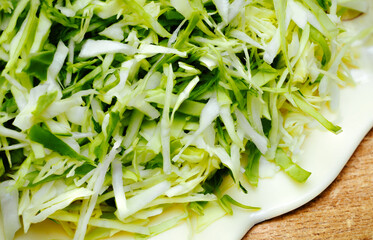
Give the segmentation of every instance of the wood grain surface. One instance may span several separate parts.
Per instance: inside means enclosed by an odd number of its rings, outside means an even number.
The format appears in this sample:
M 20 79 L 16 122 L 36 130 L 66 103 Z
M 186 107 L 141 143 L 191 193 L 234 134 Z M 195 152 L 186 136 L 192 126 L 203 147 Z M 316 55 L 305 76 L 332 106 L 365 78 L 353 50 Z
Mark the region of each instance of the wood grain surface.
M 363 140 L 345 167 L 337 178 L 326 190 L 313 200 L 305 205 L 293 211 L 286 214 L 258 224 L 251 229 L 242 240 L 277 239 L 335 239 L 368 240 L 373 239 L 373 128 Z

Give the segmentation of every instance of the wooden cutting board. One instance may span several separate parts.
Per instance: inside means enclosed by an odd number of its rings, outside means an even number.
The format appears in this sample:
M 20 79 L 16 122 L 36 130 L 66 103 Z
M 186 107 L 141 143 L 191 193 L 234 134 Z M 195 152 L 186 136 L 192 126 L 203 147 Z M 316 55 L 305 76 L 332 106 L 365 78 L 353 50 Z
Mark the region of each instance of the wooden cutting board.
M 289 213 L 261 223 L 253 227 L 245 236 L 242 240 L 273 239 L 339 239 L 368 240 L 373 239 L 373 128 L 366 136 L 338 177 L 327 189 L 312 201 L 301 207 Z

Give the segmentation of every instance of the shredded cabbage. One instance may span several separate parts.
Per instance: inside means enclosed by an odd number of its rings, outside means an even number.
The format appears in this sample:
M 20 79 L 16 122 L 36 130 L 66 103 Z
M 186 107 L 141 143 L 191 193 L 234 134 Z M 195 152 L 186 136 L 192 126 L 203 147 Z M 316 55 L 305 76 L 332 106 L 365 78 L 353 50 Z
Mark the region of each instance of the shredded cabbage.
M 0 0 L 0 239 L 12 240 L 17 231 L 26 232 L 33 224 L 49 218 L 60 224 L 70 237 L 77 240 L 107 238 L 120 231 L 130 234 L 135 238 L 146 239 L 169 229 L 186 219 L 196 219 L 195 231 L 199 231 L 215 220 L 227 214 L 234 214 L 231 204 L 253 212 L 261 208 L 228 196 L 220 184 L 232 177 L 235 188 L 245 191 L 243 182 L 257 187 L 260 180 L 259 166 L 262 161 L 270 161 L 296 181 L 305 182 L 311 173 L 301 167 L 295 160 L 308 133 L 317 126 L 337 135 L 342 129 L 323 116 L 320 109 L 337 108 L 338 88 L 354 83 L 347 70 L 352 61 L 348 46 L 358 37 L 346 35 L 340 16 L 349 11 L 365 12 L 370 0 L 233 0 L 152 1 L 148 0 L 77 0 L 73 1 L 33 0 Z M 364 32 L 364 37 L 372 32 L 371 28 Z

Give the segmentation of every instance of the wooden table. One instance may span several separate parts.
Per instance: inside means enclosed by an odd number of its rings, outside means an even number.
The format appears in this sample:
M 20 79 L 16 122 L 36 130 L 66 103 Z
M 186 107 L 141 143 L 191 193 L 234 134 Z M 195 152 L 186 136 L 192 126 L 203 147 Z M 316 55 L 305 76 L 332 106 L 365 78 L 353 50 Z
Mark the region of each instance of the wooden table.
M 253 227 L 245 236 L 242 240 L 273 239 L 341 239 L 366 240 L 373 239 L 373 128 L 366 136 L 336 180 L 322 193 L 312 201 L 301 207 L 289 213 L 261 223 Z

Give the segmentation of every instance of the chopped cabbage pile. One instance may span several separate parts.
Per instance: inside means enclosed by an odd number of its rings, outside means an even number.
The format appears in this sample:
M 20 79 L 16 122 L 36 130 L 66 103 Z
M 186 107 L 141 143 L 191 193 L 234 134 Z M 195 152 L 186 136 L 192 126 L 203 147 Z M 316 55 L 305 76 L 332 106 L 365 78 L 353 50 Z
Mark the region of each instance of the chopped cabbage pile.
M 354 84 L 348 69 L 354 64 L 349 48 L 352 41 L 369 33 L 371 29 L 355 37 L 346 32 L 341 23 L 341 15 L 348 13 L 363 13 L 368 8 L 368 1 L 360 0 L 164 0 L 0 0 L 0 239 L 12 240 L 17 230 L 27 232 L 32 224 L 51 219 L 57 223 L 74 239 L 97 239 L 109 237 L 119 232 L 126 232 L 136 238 L 145 239 L 163 232 L 188 219 L 192 231 L 199 231 L 210 223 L 226 214 L 233 214 L 232 205 L 254 211 L 261 208 L 228 196 L 221 184 L 231 178 L 231 186 L 245 192 L 247 188 L 257 187 L 260 181 L 259 160 L 272 161 L 295 181 L 305 182 L 311 173 L 296 164 L 302 143 L 310 130 L 321 127 L 336 134 L 342 131 L 318 111 L 326 107 L 338 109 L 338 88 Z

